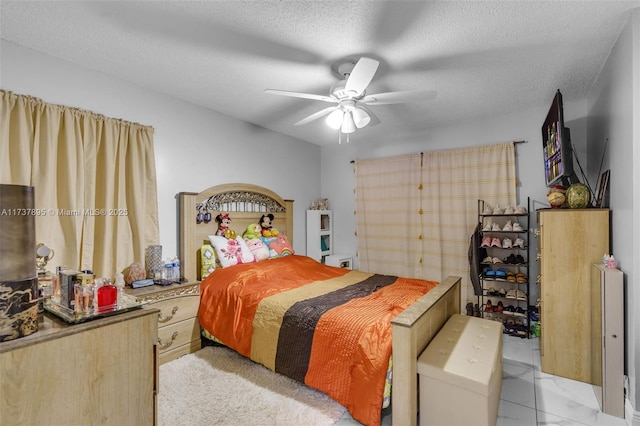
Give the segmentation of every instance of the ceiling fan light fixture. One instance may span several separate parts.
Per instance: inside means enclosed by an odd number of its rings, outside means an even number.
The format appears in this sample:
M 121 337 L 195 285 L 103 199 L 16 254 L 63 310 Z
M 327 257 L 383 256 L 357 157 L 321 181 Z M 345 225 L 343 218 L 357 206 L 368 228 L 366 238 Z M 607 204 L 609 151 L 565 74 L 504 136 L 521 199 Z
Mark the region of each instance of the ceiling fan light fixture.
M 328 115 L 325 121 L 329 127 L 330 127 L 337 130 L 340 129 L 343 123 L 343 118 L 344 114 L 342 110 L 338 108 L 339 109 L 336 109 Z
M 352 113 L 353 120 L 355 124 L 355 125 L 358 129 L 362 128 L 366 126 L 370 123 L 371 119 L 370 115 L 364 110 L 360 108 L 356 108 Z
M 344 116 L 341 128 L 341 132 L 347 134 L 349 134 L 355 132 L 356 128 L 356 126 L 351 112 L 348 111 L 344 113 Z

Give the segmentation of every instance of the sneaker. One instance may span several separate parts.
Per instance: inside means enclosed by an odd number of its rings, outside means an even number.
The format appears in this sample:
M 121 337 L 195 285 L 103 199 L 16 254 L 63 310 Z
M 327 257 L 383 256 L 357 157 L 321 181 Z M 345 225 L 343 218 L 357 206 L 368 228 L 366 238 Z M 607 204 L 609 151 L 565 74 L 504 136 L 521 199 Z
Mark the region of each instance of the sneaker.
M 513 229 L 512 222 L 509 220 L 504 226 L 502 230 L 511 232 Z
M 504 210 L 504 214 L 510 215 L 511 214 L 515 214 L 515 210 L 513 206 L 509 205 Z
M 495 264 L 499 263 L 503 263 L 504 262 L 500 259 L 496 257 L 493 257 L 492 259 L 492 263 Z
M 523 249 L 524 249 L 524 241 L 523 239 L 518 237 L 513 244 L 513 247 L 519 247 Z
M 523 232 L 523 229 L 519 223 L 519 222 L 515 221 L 512 226 L 512 230 L 515 232 Z
M 492 264 L 493 262 L 493 258 L 490 256 L 488 256 L 486 257 L 482 260 L 483 265 L 484 264 Z
M 525 292 L 521 290 L 516 290 L 516 298 L 517 300 L 521 300 L 525 301 L 528 300 L 527 296 Z
M 512 248 L 512 240 L 508 238 L 504 238 L 502 242 L 502 248 Z M 493 242 L 492 243 L 493 245 Z
M 490 236 L 485 236 L 483 239 L 480 247 L 482 248 L 486 247 L 487 248 L 491 246 L 492 241 Z
M 501 230 L 500 226 L 496 223 L 494 223 L 493 222 L 491 231 L 501 231 Z
M 496 215 L 500 215 L 504 214 L 504 209 L 500 208 L 498 204 L 496 204 L 495 208 L 493 210 L 493 214 Z
M 493 247 L 501 247 L 502 245 L 502 244 L 499 238 L 492 238 L 491 241 L 490 246 Z
M 514 210 L 514 214 L 527 214 L 527 210 L 525 207 L 518 205 Z
M 493 214 L 493 210 L 488 203 L 484 205 L 483 215 L 489 215 Z
M 484 223 L 486 223 L 482 230 L 483 231 L 488 232 L 486 231 L 491 231 L 492 225 L 492 221 L 493 220 L 489 219 Z

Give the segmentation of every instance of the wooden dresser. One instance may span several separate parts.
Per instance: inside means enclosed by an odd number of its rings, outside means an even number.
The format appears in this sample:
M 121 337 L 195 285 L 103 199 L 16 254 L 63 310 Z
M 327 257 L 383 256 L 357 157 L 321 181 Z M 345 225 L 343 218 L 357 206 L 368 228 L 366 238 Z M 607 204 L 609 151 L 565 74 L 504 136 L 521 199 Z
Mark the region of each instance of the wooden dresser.
M 95 424 L 124 426 L 129 425 L 156 425 L 156 395 L 158 388 L 156 341 L 157 337 L 157 310 L 145 307 L 79 324 L 68 324 L 48 313 L 39 315 L 38 331 L 28 336 L 0 343 L 0 425 L 88 425 Z
M 200 281 L 180 284 L 174 284 L 167 286 L 154 285 L 135 289 L 127 288 L 126 292 L 136 297 L 138 301 L 149 305 L 160 310 L 158 321 L 158 337 L 159 363 L 162 364 L 189 353 L 195 352 L 201 348 L 200 328 L 197 316 L 200 299 Z
M 540 263 L 540 342 L 541 368 L 543 372 L 593 384 L 591 375 L 593 362 L 591 321 L 593 316 L 600 313 L 593 312 L 590 287 L 590 280 L 592 264 L 599 263 L 604 254 L 609 252 L 609 209 L 544 209 L 537 211 L 539 246 L 538 259 Z

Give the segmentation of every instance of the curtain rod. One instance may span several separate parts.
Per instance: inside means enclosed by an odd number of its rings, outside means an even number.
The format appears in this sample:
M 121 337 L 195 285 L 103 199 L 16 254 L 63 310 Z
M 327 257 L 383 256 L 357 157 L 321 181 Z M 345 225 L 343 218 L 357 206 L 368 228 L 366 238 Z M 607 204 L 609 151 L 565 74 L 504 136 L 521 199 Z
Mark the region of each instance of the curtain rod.
M 522 140 L 520 141 L 513 141 L 513 143 L 514 145 L 527 143 L 527 141 L 526 140 Z M 355 163 L 355 160 L 351 160 L 350 163 L 353 164 Z M 421 152 L 419 153 L 422 155 L 425 153 Z

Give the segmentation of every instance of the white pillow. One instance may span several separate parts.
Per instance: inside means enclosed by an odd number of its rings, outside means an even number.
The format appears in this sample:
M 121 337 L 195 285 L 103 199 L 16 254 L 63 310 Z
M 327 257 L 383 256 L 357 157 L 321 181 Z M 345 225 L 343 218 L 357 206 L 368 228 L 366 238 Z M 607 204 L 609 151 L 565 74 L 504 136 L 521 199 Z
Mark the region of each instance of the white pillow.
M 223 268 L 238 264 L 255 262 L 255 259 L 249 248 L 242 237 L 238 236 L 234 239 L 228 239 L 223 236 L 210 235 L 209 238 L 213 247 L 216 252 L 216 256 Z

